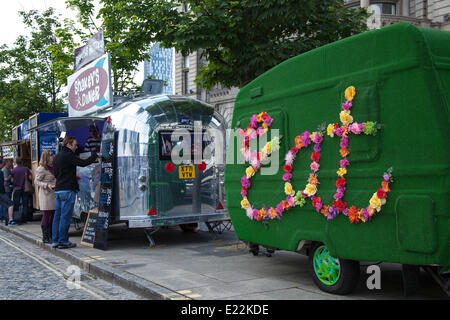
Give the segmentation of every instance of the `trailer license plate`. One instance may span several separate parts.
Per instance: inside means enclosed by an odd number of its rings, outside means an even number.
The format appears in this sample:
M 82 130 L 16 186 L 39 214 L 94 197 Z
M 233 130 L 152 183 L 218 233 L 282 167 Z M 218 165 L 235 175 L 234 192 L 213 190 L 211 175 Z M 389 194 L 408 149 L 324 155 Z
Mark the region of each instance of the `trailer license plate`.
M 190 179 L 195 178 L 195 169 L 194 165 L 183 165 L 179 166 L 179 178 L 182 179 Z

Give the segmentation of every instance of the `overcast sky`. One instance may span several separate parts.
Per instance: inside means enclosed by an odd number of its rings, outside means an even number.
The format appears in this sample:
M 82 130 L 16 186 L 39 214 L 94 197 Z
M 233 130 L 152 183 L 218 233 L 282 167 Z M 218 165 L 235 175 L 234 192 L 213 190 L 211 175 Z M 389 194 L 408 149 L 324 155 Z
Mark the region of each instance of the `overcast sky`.
M 3 5 L 0 11 L 0 26 L 1 34 L 0 43 L 11 46 L 19 35 L 25 35 L 27 32 L 24 26 L 21 18 L 18 14 L 18 11 L 26 11 L 33 10 L 44 11 L 49 7 L 55 8 L 56 13 L 61 15 L 63 19 L 68 17 L 75 18 L 76 12 L 70 9 L 66 9 L 65 0 L 9 0 L 7 1 L 3 0 Z
M 7 44 L 10 48 L 19 35 L 26 35 L 27 31 L 24 26 L 21 18 L 18 14 L 18 11 L 26 11 L 33 10 L 44 11 L 50 7 L 54 8 L 56 13 L 61 15 L 61 23 L 64 18 L 71 18 L 76 21 L 76 11 L 66 8 L 65 0 L 2 0 L 3 7 L 0 10 L 0 44 Z M 136 84 L 141 84 L 143 80 L 143 63 L 141 63 L 138 74 L 136 75 L 135 80 Z M 94 1 L 94 3 L 98 3 L 98 1 Z

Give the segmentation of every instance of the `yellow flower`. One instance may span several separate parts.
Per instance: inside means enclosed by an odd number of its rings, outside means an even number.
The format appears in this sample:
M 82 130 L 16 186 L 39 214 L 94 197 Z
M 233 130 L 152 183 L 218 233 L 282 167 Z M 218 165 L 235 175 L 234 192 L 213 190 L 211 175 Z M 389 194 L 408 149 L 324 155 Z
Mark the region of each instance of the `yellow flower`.
M 263 127 L 265 132 L 267 132 L 269 127 L 268 126 L 266 123 L 263 123 L 262 126 Z
M 352 101 L 356 93 L 355 87 L 353 86 L 348 87 L 345 91 L 345 97 L 348 101 Z
M 347 174 L 347 170 L 346 168 L 342 168 L 341 166 L 337 172 L 338 175 L 342 177 L 346 174 Z
M 378 212 L 381 210 L 381 202 L 379 198 L 377 196 L 375 192 L 374 194 L 370 200 L 369 203 L 370 203 L 370 207 L 374 209 Z
M 313 140 L 317 133 L 316 132 L 312 132 L 314 133 L 310 134 L 310 139 Z
M 246 169 L 246 173 L 247 177 L 248 178 L 252 177 L 255 173 L 255 172 L 252 166 L 250 166 Z
M 359 219 L 364 222 L 365 222 L 367 221 L 363 218 L 362 214 L 362 210 L 363 209 L 359 210 L 358 215 Z
M 262 219 L 265 219 L 266 215 L 266 210 L 263 208 L 258 211 L 259 215 Z
M 258 123 L 263 121 L 262 117 L 263 115 L 263 113 L 261 113 L 257 115 L 256 119 Z
M 241 201 L 241 206 L 243 209 L 247 209 L 248 208 L 250 204 L 246 197 Z
M 353 118 L 350 114 L 350 111 L 346 110 L 342 110 L 340 114 L 340 119 L 343 124 L 343 125 L 347 125 L 353 122 Z
M 288 182 L 286 182 L 285 185 L 285 193 L 288 195 L 294 196 L 295 195 L 295 191 L 293 189 L 292 185 Z
M 329 124 L 327 128 L 327 133 L 330 137 L 334 137 L 334 133 L 333 132 L 334 126 L 333 124 Z
M 267 154 L 269 154 L 271 153 L 271 143 L 269 142 L 265 145 L 264 150 Z
M 307 184 L 305 189 L 304 192 L 306 194 L 310 197 L 316 193 L 317 191 L 317 187 L 315 185 L 311 184 Z

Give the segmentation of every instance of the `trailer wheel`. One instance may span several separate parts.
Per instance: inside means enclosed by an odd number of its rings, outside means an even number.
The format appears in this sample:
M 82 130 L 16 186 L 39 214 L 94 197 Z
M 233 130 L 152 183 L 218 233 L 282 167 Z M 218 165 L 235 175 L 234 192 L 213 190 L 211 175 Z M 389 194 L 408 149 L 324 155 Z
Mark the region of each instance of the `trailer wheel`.
M 249 243 L 249 252 L 253 254 L 254 256 L 258 256 L 259 252 L 259 245 L 255 243 Z
M 323 291 L 330 293 L 343 295 L 351 293 L 355 288 L 358 282 L 360 273 L 359 262 L 354 260 L 338 259 L 331 256 L 327 247 L 321 243 L 317 243 L 310 249 L 309 260 L 310 271 L 316 285 Z

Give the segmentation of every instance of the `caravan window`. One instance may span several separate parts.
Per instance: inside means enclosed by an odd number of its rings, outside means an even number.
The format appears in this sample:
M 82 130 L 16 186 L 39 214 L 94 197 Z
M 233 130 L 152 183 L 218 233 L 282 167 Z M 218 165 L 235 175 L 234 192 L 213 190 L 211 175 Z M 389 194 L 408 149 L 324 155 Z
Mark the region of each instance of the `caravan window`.
M 206 137 L 206 133 L 204 130 L 201 137 L 195 137 L 193 132 L 189 131 L 189 134 L 180 134 L 176 132 L 173 136 L 174 131 L 161 131 L 158 133 L 159 139 L 159 154 L 160 160 L 171 160 L 171 156 L 174 149 L 179 150 L 178 157 L 183 157 L 183 152 L 190 149 L 190 158 L 188 154 L 187 156 L 192 160 L 197 157 L 200 157 L 202 160 L 210 158 L 211 152 L 205 152 L 206 148 L 210 145 L 210 141 L 207 141 Z M 198 141 L 194 140 L 198 138 Z

